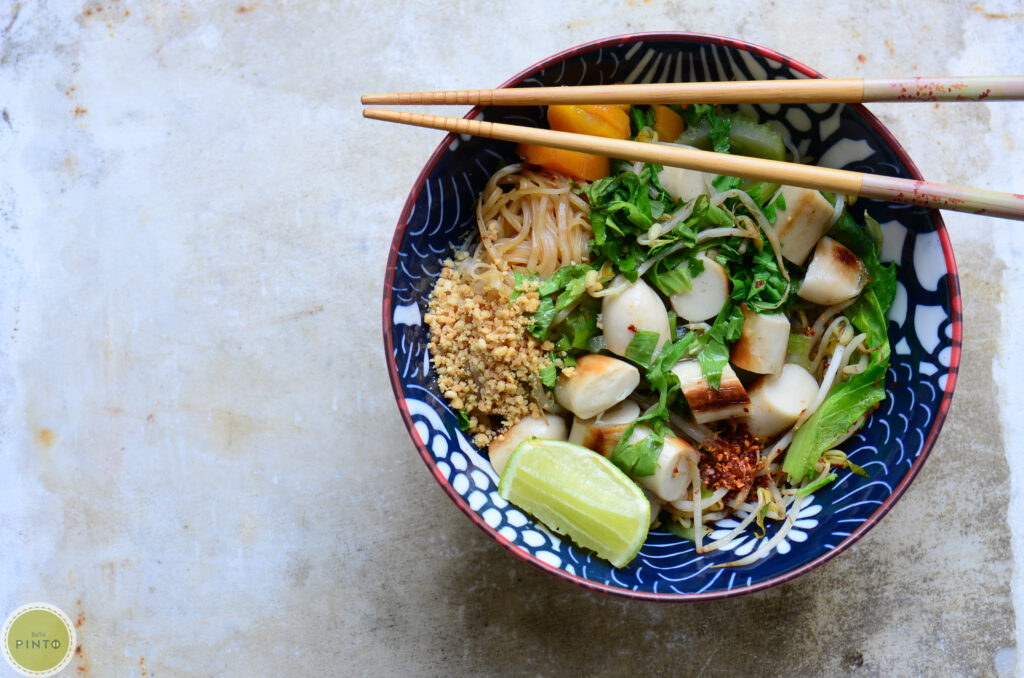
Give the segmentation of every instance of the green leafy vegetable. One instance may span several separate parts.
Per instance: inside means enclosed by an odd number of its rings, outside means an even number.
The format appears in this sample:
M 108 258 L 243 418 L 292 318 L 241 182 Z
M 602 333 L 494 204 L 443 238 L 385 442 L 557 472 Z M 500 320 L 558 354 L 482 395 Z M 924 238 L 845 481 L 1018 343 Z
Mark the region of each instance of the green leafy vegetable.
M 821 405 L 796 433 L 785 457 L 782 469 L 789 475 L 791 482 L 798 483 L 811 475 L 821 455 L 836 444 L 867 412 L 885 397 L 884 382 L 887 363 L 878 353 L 864 372 L 852 376 L 849 380 L 838 384 Z
M 834 481 L 838 476 L 834 473 L 827 476 L 820 478 L 801 488 L 796 492 L 796 496 L 804 496 L 812 493 L 824 486 Z
M 638 278 L 637 267 L 658 249 L 638 244 L 637 237 L 648 233 L 652 225 L 676 210 L 678 204 L 660 185 L 657 174 L 661 167 L 656 165 L 645 165 L 639 174 L 628 170 L 593 183 L 586 189 L 591 211 L 590 217 L 594 236 L 591 242 L 592 260 L 596 266 L 608 261 L 632 282 Z M 695 233 L 684 224 L 678 227 L 659 244 L 675 243 L 681 238 L 695 239 Z
M 659 403 L 632 423 L 623 434 L 609 458 L 626 473 L 634 476 L 649 475 L 656 470 L 656 463 L 662 447 L 664 436 L 664 425 L 670 418 L 669 407 L 673 396 L 678 390 L 678 379 L 671 369 L 695 344 L 696 334 L 691 332 L 684 335 L 678 341 L 666 343 L 658 354 L 654 357 L 646 371 L 646 378 L 650 388 L 659 393 Z M 629 443 L 629 439 L 637 425 L 645 422 L 651 425 L 653 434 L 644 440 L 637 443 Z
M 592 270 L 591 266 L 581 264 L 563 267 L 538 287 L 537 292 L 541 297 L 539 306 L 533 315 L 533 322 L 529 329 L 534 336 L 542 340 L 549 338 L 552 330 L 551 326 L 557 314 L 577 302 L 585 294 L 586 288 L 585 278 L 588 272 Z M 590 334 L 578 340 L 581 342 L 589 341 Z M 596 330 L 596 317 L 594 321 Z
M 698 267 L 703 271 L 703 264 L 691 254 L 688 264 L 681 264 L 673 266 L 667 261 L 672 257 L 666 257 L 651 268 L 648 275 L 648 280 L 664 294 L 668 296 L 681 293 L 692 289 L 692 276 L 697 275 L 700 271 L 694 273 L 693 268 Z
M 529 330 L 535 337 L 542 340 L 547 338 L 550 333 L 550 327 L 557 313 L 554 307 L 554 302 L 549 296 L 541 299 L 538 309 L 533 313 L 533 324 L 530 325 Z
M 848 460 L 847 460 L 845 464 L 853 474 L 861 476 L 866 478 L 870 477 L 866 470 L 860 466 Z
M 679 143 L 717 152 L 734 152 L 738 154 L 777 160 L 785 160 L 786 152 L 783 136 L 766 123 L 759 123 L 741 113 L 727 113 L 709 104 L 687 106 L 682 114 L 687 127 L 677 140 Z
M 743 182 L 742 178 L 723 175 L 719 175 L 712 180 L 712 184 L 717 191 L 722 192 L 736 188 L 739 188 Z
M 644 367 L 645 369 L 649 367 L 660 337 L 658 332 L 646 330 L 638 330 L 629 344 L 626 349 L 624 357 Z
M 552 361 L 539 370 L 539 375 L 542 383 L 546 388 L 551 389 L 555 388 L 557 381 L 557 369 L 552 357 Z
M 600 307 L 600 301 L 587 296 L 577 308 L 573 309 L 559 328 L 567 345 L 561 349 L 565 351 L 572 349 L 583 350 L 587 349 L 591 341 L 598 333 L 597 318 Z
M 766 246 L 760 251 L 749 247 L 745 253 L 740 251 L 742 241 L 738 238 L 731 238 L 720 246 L 716 260 L 727 269 L 732 286 L 731 299 L 737 302 L 744 302 L 755 312 L 781 312 L 785 310 L 787 303 L 795 299 L 792 288 L 783 275 L 771 246 Z
M 810 354 L 817 338 L 803 334 L 790 333 L 787 346 L 786 363 L 793 363 L 810 370 L 812 364 Z
M 775 200 L 768 205 L 764 205 L 762 210 L 767 220 L 772 224 L 776 223 L 778 210 L 786 210 L 786 201 L 783 194 L 779 193 Z
M 464 410 L 458 409 L 454 411 L 456 416 L 457 422 L 460 430 L 464 431 L 468 431 L 471 427 L 471 423 L 467 414 Z
M 528 289 L 526 283 L 536 281 L 539 277 L 535 274 L 525 274 L 515 270 L 514 275 L 513 292 L 510 298 L 510 302 L 515 300 Z
M 649 106 L 641 106 L 635 105 L 630 107 L 630 114 L 632 126 L 632 132 L 634 136 L 645 127 L 652 127 L 655 123 L 655 115 L 653 107 Z
M 678 537 L 695 542 L 695 538 L 696 532 L 693 526 L 687 527 L 674 520 L 664 523 L 665 530 Z M 712 531 L 707 525 L 703 525 L 704 537 Z
M 697 355 L 701 370 L 702 376 L 714 390 L 719 390 L 722 372 L 729 360 L 729 345 L 739 339 L 742 330 L 743 316 L 741 309 L 732 303 L 728 302 L 716 318 L 711 330 L 700 338 L 704 349 Z
M 614 450 L 610 458 L 611 461 L 628 475 L 639 477 L 652 475 L 657 469 L 657 461 L 660 455 L 663 444 L 663 436 L 656 432 L 635 443 L 627 442 L 638 422 L 634 422 L 624 433 L 619 443 Z

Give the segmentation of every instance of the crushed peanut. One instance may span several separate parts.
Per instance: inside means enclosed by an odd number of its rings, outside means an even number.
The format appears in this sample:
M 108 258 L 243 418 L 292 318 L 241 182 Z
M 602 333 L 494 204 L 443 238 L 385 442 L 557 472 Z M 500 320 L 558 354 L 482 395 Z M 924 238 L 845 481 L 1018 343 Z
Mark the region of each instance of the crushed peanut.
M 529 333 L 530 315 L 539 307 L 539 297 L 535 289 L 523 292 L 513 301 L 493 287 L 483 286 L 483 292 L 474 289 L 452 261 L 448 259 L 432 292 L 425 320 L 430 330 L 429 350 L 438 379 L 438 386 L 453 408 L 466 412 L 474 442 L 478 447 L 485 447 L 493 437 L 531 413 L 540 415 L 541 410 L 534 398 L 541 368 L 548 364 L 547 349 Z

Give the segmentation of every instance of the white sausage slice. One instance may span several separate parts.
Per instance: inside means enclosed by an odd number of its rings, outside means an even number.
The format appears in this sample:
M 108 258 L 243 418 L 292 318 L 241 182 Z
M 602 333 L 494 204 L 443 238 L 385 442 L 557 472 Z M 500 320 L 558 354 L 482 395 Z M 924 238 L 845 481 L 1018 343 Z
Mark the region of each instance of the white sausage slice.
M 860 293 L 867 281 L 866 269 L 861 261 L 850 250 L 833 239 L 826 236 L 819 241 L 797 295 L 818 305 L 831 306 L 852 299 Z
M 666 502 L 679 500 L 687 492 L 691 483 L 690 470 L 691 464 L 696 465 L 698 458 L 696 450 L 682 439 L 674 436 L 666 436 L 657 463 L 657 468 L 652 475 L 635 477 L 636 481 L 643 487 L 649 490 L 659 499 Z M 651 435 L 652 431 L 645 426 L 638 426 L 630 438 L 630 443 L 636 443 Z
M 670 302 L 678 316 L 689 322 L 699 322 L 716 316 L 726 303 L 730 290 L 730 283 L 725 269 L 717 262 L 702 254 L 697 257 L 704 265 L 704 270 L 692 279 L 692 289 L 670 296 Z
M 495 471 L 500 475 L 503 471 L 508 460 L 519 444 L 534 437 L 546 439 L 566 440 L 566 424 L 562 418 L 554 415 L 529 415 L 492 440 L 488 448 L 490 462 Z
M 607 356 L 596 354 L 588 354 L 578 359 L 572 378 L 561 375 L 555 389 L 555 397 L 558 403 L 582 419 L 589 419 L 622 401 L 639 385 L 640 377 L 638 369 L 628 362 Z
M 603 412 L 593 419 L 581 419 L 575 416 L 569 437 L 569 442 L 584 446 L 607 457 L 611 455 L 628 426 L 640 416 L 639 406 L 631 400 L 626 400 Z
M 681 390 L 697 422 L 701 424 L 744 415 L 749 411 L 750 400 L 742 384 L 732 368 L 727 363 L 723 369 L 719 390 L 714 390 L 702 375 L 698 360 L 684 360 L 676 364 L 671 370 L 679 379 Z
M 730 361 L 742 369 L 761 374 L 773 374 L 779 372 L 784 364 L 790 331 L 790 323 L 785 314 L 763 314 L 752 311 L 744 303 L 741 307 L 744 317 L 741 336 L 733 345 L 730 352 Z
M 812 404 L 818 394 L 819 386 L 814 377 L 804 368 L 795 364 L 785 364 L 779 374 L 762 377 L 751 388 L 749 392 L 751 404 L 750 413 L 745 420 L 749 432 L 756 437 L 769 438 L 778 434 L 795 424 L 802 411 Z
M 639 330 L 656 331 L 660 337 L 655 348 L 657 352 L 669 338 L 669 324 L 667 310 L 659 295 L 640 278 L 619 294 L 604 296 L 602 306 L 602 323 L 605 342 L 608 350 L 618 355 L 625 355 L 627 348 Z M 618 276 L 610 286 L 617 286 L 625 282 L 623 276 Z
M 814 246 L 827 230 L 834 211 L 833 206 L 816 190 L 784 185 L 781 191 L 786 203 L 786 208 L 777 212 L 774 230 L 780 243 L 783 257 L 798 265 L 802 265 Z
M 715 175 L 711 175 L 698 171 L 666 166 L 659 172 L 658 179 L 661 184 L 671 196 L 678 200 L 689 201 L 707 192 L 706 184 L 709 179 L 713 179 Z

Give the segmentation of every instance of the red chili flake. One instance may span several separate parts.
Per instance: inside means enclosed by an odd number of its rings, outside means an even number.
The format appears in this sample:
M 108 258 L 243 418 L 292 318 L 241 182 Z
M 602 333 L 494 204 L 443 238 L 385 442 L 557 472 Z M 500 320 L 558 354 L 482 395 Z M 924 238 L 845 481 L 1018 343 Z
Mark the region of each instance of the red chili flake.
M 630 332 L 637 333 L 638 329 L 635 324 L 631 324 L 627 327 Z
M 727 488 L 731 490 L 741 490 L 752 486 L 763 447 L 756 438 L 750 434 L 744 425 L 730 424 L 729 428 L 720 432 L 715 439 L 704 444 L 701 449 L 700 469 L 706 485 L 711 489 Z

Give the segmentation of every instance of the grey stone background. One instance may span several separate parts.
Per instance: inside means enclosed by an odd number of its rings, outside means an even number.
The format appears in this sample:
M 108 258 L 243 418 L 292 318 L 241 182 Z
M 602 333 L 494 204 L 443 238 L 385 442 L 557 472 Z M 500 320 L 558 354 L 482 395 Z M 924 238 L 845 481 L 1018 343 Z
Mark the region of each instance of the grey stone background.
M 492 3 L 1 1 L 0 6 L 0 494 L 0 597 L 4 615 L 25 602 L 49 601 L 75 618 L 81 647 L 65 676 L 487 675 L 506 676 L 1011 676 L 1017 661 L 1022 542 L 1021 363 L 1024 233 L 1016 222 L 947 213 L 964 293 L 965 341 L 960 381 L 944 434 L 912 488 L 880 525 L 836 560 L 787 585 L 744 598 L 698 605 L 658 605 L 603 597 L 551 579 L 512 557 L 471 524 L 444 495 L 419 460 L 401 423 L 385 373 L 380 324 L 381 285 L 391 233 L 413 180 L 441 137 L 435 132 L 364 121 L 357 100 L 361 92 L 492 86 L 549 54 L 590 39 L 631 31 L 675 29 L 735 36 L 780 50 L 833 77 L 1024 73 L 1024 6 L 1019 2 L 828 3 L 823 0 L 739 2 Z M 1022 103 L 871 105 L 931 180 L 1019 192 L 1024 189 Z

